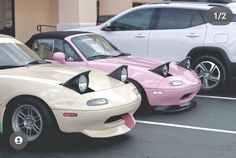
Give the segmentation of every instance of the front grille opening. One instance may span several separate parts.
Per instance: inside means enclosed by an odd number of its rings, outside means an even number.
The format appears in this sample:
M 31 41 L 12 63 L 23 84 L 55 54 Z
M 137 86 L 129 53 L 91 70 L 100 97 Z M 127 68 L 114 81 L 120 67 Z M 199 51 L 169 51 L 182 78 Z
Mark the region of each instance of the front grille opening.
M 121 119 L 122 119 L 123 115 L 124 116 L 128 114 L 120 114 L 122 115 L 113 116 L 106 120 L 105 123 L 109 123 L 117 121 Z
M 189 93 L 184 95 L 181 97 L 181 100 L 185 99 L 191 96 L 192 94 L 193 93 Z

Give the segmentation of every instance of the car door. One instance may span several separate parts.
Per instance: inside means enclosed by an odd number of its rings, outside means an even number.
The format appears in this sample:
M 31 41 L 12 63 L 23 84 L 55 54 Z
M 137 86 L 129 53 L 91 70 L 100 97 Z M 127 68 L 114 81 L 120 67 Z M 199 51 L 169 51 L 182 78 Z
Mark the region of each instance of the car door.
M 203 46 L 205 38 L 207 26 L 206 25 L 203 17 L 200 10 L 195 10 L 190 9 L 172 8 L 157 8 L 156 11 L 155 18 L 153 18 L 155 21 L 154 28 L 150 34 L 148 46 L 148 57 L 150 57 L 168 61 L 180 61 L 184 59 L 187 55 L 193 48 Z
M 65 61 L 66 65 L 71 66 L 82 66 L 87 67 L 87 65 L 76 52 L 66 41 L 59 39 L 40 39 L 34 41 L 32 48 L 41 58 L 53 63 L 58 63 L 58 61 L 54 60 L 53 59 L 53 54 L 56 52 L 61 52 L 65 54 Z
M 147 51 L 148 41 L 150 30 L 150 24 L 152 16 L 153 16 L 154 10 L 153 8 L 146 8 L 148 9 L 143 9 L 135 10 L 124 15 L 117 19 L 113 21 L 109 24 L 109 27 L 113 29 L 107 30 L 103 28 L 100 33 L 100 34 L 108 40 L 115 46 L 123 52 L 141 56 L 145 56 L 147 55 Z

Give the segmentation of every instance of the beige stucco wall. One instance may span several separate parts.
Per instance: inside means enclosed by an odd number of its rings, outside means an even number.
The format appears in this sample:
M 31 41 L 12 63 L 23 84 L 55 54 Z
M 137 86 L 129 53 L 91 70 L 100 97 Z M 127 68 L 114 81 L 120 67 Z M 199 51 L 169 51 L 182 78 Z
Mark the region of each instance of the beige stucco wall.
M 119 14 L 119 13 L 124 11 L 132 7 L 132 0 L 100 0 L 100 15 L 114 15 Z
M 62 30 L 79 27 L 95 25 L 97 17 L 97 0 L 15 0 L 15 19 L 16 37 L 24 42 L 30 38 L 32 34 L 37 33 L 36 26 L 39 24 L 58 26 L 58 30 Z M 100 0 L 100 15 L 115 15 L 120 13 L 132 7 L 133 2 L 139 2 L 143 3 L 152 2 L 156 2 L 159 0 Z M 53 28 L 48 30 L 54 30 Z
M 132 8 L 134 2 L 135 3 L 148 3 L 157 2 L 161 2 L 164 0 L 100 0 L 100 15 L 116 15 L 128 9 Z
M 59 0 L 59 19 L 58 30 L 64 30 L 78 27 L 85 26 L 95 25 L 96 24 L 97 14 L 97 0 L 70 0 L 70 3 L 68 3 L 68 0 Z
M 37 33 L 36 26 L 39 24 L 53 25 L 56 26 L 58 22 L 58 0 L 15 0 L 15 20 L 16 34 L 16 38 L 24 42 L 28 40 L 30 38 L 32 34 Z
M 79 1 L 77 0 L 70 0 L 70 3 L 68 3 L 68 0 L 59 0 L 59 22 L 62 23 L 70 23 L 77 22 L 77 19 L 79 19 L 79 10 L 78 12 L 79 6 Z

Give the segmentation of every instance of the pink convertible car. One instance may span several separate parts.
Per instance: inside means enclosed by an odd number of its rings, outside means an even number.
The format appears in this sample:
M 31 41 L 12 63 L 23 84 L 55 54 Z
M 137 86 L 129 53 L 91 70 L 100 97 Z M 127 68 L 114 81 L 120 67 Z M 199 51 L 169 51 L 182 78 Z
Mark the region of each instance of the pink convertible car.
M 201 85 L 200 81 L 194 71 L 190 70 L 190 59 L 187 58 L 181 62 L 177 63 L 168 62 L 166 63 L 132 56 L 128 54 L 121 52 L 105 39 L 99 35 L 93 33 L 79 32 L 64 32 L 47 32 L 34 35 L 32 37 L 26 44 L 31 48 L 42 58 L 53 63 L 64 64 L 72 66 L 81 66 L 99 69 L 110 73 L 122 65 L 128 66 L 128 72 L 129 82 L 132 82 L 138 89 L 142 96 L 142 106 L 154 107 L 154 110 L 167 112 L 180 111 L 188 109 L 196 105 L 196 101 L 194 98 L 200 89 Z M 120 69 L 120 71 L 125 71 L 125 69 Z M 125 74 L 127 72 L 121 72 Z

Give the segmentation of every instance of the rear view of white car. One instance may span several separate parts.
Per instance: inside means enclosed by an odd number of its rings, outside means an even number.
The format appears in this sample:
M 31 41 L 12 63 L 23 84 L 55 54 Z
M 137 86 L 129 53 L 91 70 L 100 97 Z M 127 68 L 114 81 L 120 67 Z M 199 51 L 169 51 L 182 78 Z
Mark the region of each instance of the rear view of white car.
M 82 29 L 84 30 L 97 33 L 103 36 L 119 49 L 124 52 L 139 56 L 160 59 L 158 60 L 175 61 L 180 61 L 187 56 L 192 57 L 193 66 L 202 82 L 202 91 L 212 91 L 221 88 L 226 82 L 228 80 L 236 77 L 236 71 L 233 71 L 236 67 L 236 3 L 229 1 L 217 1 L 218 3 L 196 2 L 172 2 L 148 4 L 128 10 L 118 15 L 101 25 L 94 27 Z M 208 11 L 214 7 L 222 7 L 229 8 L 233 13 L 233 19 L 231 23 L 227 25 L 213 25 L 208 22 Z M 76 30 L 82 30 L 81 28 Z

